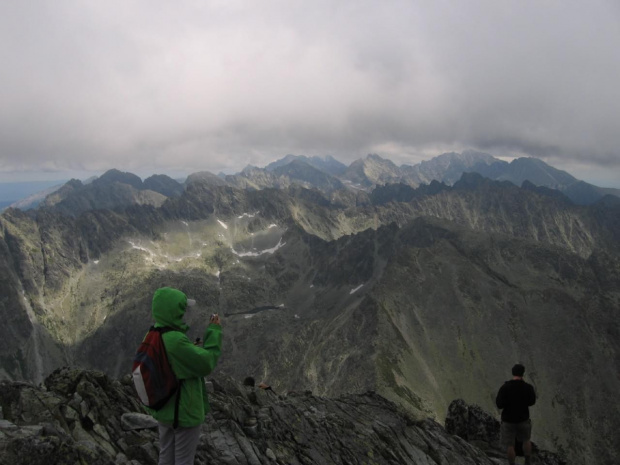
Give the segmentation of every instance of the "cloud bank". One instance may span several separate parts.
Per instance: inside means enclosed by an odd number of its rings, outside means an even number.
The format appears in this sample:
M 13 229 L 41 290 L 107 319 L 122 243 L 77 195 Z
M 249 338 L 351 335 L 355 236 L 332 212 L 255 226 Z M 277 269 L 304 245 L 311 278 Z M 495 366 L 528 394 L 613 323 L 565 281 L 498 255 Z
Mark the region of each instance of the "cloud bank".
M 333 155 L 346 163 L 372 152 L 392 158 L 395 162 L 413 164 L 445 151 L 473 148 L 501 156 L 537 156 L 559 167 L 580 166 L 620 173 L 620 47 L 620 9 L 614 1 L 569 2 L 557 1 L 353 1 L 178 1 L 151 0 L 91 2 L 65 0 L 49 1 L 4 2 L 0 9 L 0 63 L 3 79 L 0 88 L 0 171 L 57 170 L 103 170 L 114 167 L 130 171 L 205 170 L 238 170 L 247 164 L 263 165 L 286 154 Z

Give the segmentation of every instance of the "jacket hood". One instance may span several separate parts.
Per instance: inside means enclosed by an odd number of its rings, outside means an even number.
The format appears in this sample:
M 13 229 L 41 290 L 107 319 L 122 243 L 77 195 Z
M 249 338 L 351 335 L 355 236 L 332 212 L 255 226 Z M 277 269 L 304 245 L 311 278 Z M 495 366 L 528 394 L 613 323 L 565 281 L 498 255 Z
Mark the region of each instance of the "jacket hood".
M 170 327 L 185 332 L 190 328 L 183 320 L 184 315 L 187 307 L 187 296 L 179 290 L 168 287 L 163 287 L 155 291 L 152 302 L 152 313 L 156 326 L 165 327 Z

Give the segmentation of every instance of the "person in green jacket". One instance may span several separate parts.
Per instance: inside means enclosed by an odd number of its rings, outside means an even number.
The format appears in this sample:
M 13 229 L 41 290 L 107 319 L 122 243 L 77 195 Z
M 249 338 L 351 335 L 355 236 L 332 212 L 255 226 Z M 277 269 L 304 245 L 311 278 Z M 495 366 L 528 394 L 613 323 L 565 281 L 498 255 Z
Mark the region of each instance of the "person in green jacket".
M 172 397 L 162 409 L 150 412 L 159 424 L 159 436 L 160 448 L 159 465 L 192 465 L 200 435 L 200 426 L 204 421 L 210 407 L 203 377 L 209 374 L 214 370 L 221 353 L 221 321 L 217 314 L 213 315 L 203 337 L 204 345 L 196 346 L 186 335 L 189 327 L 183 320 L 187 307 L 195 303 L 179 290 L 168 287 L 164 287 L 155 291 L 152 303 L 152 313 L 156 327 L 169 327 L 174 330 L 162 333 L 163 340 L 171 367 L 177 378 L 182 381 L 180 392 L 178 419 L 178 426 L 174 429 L 176 394 Z

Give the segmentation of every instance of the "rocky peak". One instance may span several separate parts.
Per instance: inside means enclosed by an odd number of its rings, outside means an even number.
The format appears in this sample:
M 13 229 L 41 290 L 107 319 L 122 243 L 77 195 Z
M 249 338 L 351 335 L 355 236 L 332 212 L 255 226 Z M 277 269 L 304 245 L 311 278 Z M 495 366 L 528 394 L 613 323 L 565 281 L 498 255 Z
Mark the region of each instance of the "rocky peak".
M 296 161 L 304 162 L 313 167 L 333 176 L 342 175 L 346 170 L 346 166 L 331 156 L 319 157 L 317 156 L 309 157 L 301 155 L 292 155 L 290 154 L 281 159 L 271 163 L 264 168 L 268 171 L 273 171 Z
M 329 192 L 343 187 L 342 183 L 336 178 L 314 166 L 302 159 L 296 159 L 283 166 L 275 168 L 272 172 L 279 176 L 285 176 L 310 188 L 315 187 L 323 191 Z
M 218 176 L 208 171 L 203 171 L 199 172 L 193 173 L 188 176 L 186 181 L 186 185 L 200 183 L 212 186 L 225 186 L 229 184 L 226 181 Z
M 45 196 L 41 206 L 47 206 L 52 207 L 83 187 L 83 183 L 77 179 L 72 179 L 66 183 L 58 189 Z
M 306 157 L 294 155 L 293 154 L 289 154 L 284 157 L 285 158 L 280 159 L 268 164 L 269 165 L 265 166 L 265 170 L 269 171 L 273 171 L 277 168 L 284 166 L 296 160 L 305 159 Z
M 379 184 L 384 184 L 390 182 L 398 182 L 401 178 L 402 174 L 397 166 L 390 160 L 385 159 L 375 154 L 368 154 L 365 158 L 354 161 L 343 175 L 344 179 L 363 186 L 368 187 Z
M 181 195 L 184 192 L 183 185 L 166 175 L 153 175 L 143 181 L 143 185 L 144 189 L 152 190 L 168 197 L 176 197 Z
M 120 183 L 129 185 L 138 190 L 143 189 L 142 180 L 136 175 L 132 173 L 126 172 L 122 172 L 116 169 L 111 169 L 106 172 L 98 178 L 91 183 L 94 185 L 109 185 L 115 183 Z
M 499 463 L 505 463 L 505 452 L 500 443 L 500 422 L 476 404 L 469 405 L 463 399 L 456 399 L 450 403 L 445 423 L 446 432 L 461 438 L 476 446 Z M 566 465 L 566 462 L 558 455 L 541 449 L 532 441 L 532 463 L 536 464 L 561 465 Z M 518 447 L 517 452 L 521 455 Z
M 505 173 L 497 178 L 501 180 L 508 180 L 517 185 L 521 185 L 523 181 L 528 180 L 535 184 L 560 189 L 565 188 L 577 182 L 577 179 L 566 172 L 552 167 L 541 160 L 536 158 L 522 157 L 514 160 L 508 165 Z
M 85 212 L 98 209 L 120 209 L 135 205 L 143 205 L 160 206 L 167 198 L 163 191 L 170 193 L 171 189 L 170 184 L 161 177 L 152 177 L 146 186 L 136 174 L 120 171 L 115 169 L 111 169 L 98 178 L 89 183 L 83 183 L 78 180 L 71 180 L 62 187 L 45 198 L 42 206 L 51 208 L 66 215 L 76 217 Z M 166 176 L 164 176 L 174 183 L 179 184 Z

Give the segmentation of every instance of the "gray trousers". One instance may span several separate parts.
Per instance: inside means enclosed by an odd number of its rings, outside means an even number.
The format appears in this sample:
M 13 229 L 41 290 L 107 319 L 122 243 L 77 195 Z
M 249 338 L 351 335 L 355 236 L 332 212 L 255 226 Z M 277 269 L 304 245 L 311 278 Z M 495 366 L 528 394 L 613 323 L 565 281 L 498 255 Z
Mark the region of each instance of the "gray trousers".
M 193 465 L 196 451 L 200 436 L 200 426 L 186 428 L 178 426 L 176 430 L 171 426 L 159 423 L 159 442 L 160 446 L 159 465 Z

